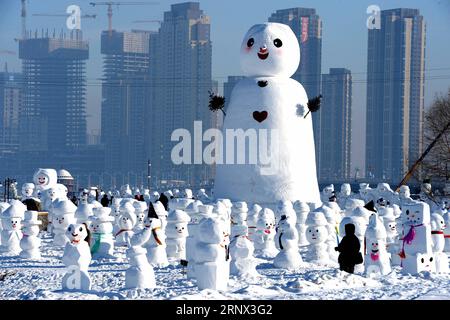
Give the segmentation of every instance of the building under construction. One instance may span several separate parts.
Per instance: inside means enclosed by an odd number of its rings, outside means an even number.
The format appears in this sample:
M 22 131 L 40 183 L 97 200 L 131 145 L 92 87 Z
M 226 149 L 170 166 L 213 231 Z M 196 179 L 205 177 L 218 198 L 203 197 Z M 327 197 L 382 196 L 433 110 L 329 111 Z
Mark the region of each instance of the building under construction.
M 146 181 L 147 163 L 144 138 L 145 126 L 144 117 L 145 111 L 148 107 L 148 85 L 150 58 L 149 53 L 149 40 L 151 33 L 146 31 L 119 32 L 114 30 L 110 33 L 105 30 L 101 36 L 101 52 L 104 56 L 103 71 L 101 127 L 101 140 L 105 147 L 105 171 L 119 175 L 131 175 L 131 183 L 141 184 Z
M 86 145 L 86 74 L 85 63 L 89 56 L 89 46 L 87 41 L 83 41 L 81 31 L 75 30 L 68 35 L 62 33 L 58 36 L 41 33 L 41 38 L 35 33 L 33 38 L 30 33 L 26 38 L 19 41 L 19 56 L 23 63 L 24 101 L 20 119 L 20 150 L 34 152 L 57 151 L 61 152 L 68 148 Z

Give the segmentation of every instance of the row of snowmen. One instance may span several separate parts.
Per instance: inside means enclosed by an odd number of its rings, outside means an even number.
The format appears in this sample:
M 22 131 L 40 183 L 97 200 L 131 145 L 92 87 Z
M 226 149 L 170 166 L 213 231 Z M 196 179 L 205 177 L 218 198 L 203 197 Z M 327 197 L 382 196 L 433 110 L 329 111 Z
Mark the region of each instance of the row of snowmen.
M 315 210 L 313 204 L 283 201 L 273 210 L 255 204 L 249 209 L 246 202 L 232 202 L 227 199 L 218 199 L 215 203 L 205 204 L 192 198 L 192 192 L 188 189 L 180 193 L 180 198 L 174 197 L 172 192 L 165 193 L 170 199 L 169 214 L 155 196 L 149 207 L 147 203 L 128 198 L 115 198 L 111 208 L 104 208 L 99 204 L 82 197 L 78 207 L 62 196 L 54 200 L 50 207 L 53 218 L 54 245 L 66 247 L 62 260 L 70 270 L 63 280 L 63 286 L 70 289 L 74 270 L 81 276 L 81 288 L 90 289 L 90 279 L 87 271 L 91 258 L 114 258 L 114 245 L 128 246 L 127 255 L 131 266 L 126 273 L 126 287 L 155 287 L 153 267 L 165 267 L 171 262 L 186 261 L 188 277 L 197 279 L 198 288 L 225 289 L 229 273 L 247 277 L 257 275 L 255 254 L 265 258 L 272 258 L 276 268 L 296 269 L 303 263 L 298 248 L 308 246 L 304 259 L 311 263 L 328 265 L 337 263 L 337 255 L 334 248 L 345 233 L 345 224 L 352 223 L 356 226 L 356 234 L 360 241 L 366 272 L 389 273 L 392 265 L 401 263 L 405 271 L 413 273 L 425 270 L 430 271 L 447 272 L 448 266 L 447 254 L 450 244 L 447 237 L 448 215 L 430 214 L 429 205 L 411 200 L 400 209 L 397 205 L 389 205 L 377 200 L 377 214 L 366 208 L 362 199 L 347 197 L 343 211 L 338 204 L 341 200 L 327 186 L 323 191 L 323 205 Z M 22 257 L 31 259 L 39 257 L 39 248 L 37 212 L 25 212 L 24 205 L 17 201 L 2 209 L 2 224 L 7 232 L 2 232 L 3 251 L 18 252 L 20 246 Z M 21 230 L 26 236 L 20 235 L 20 221 L 24 219 L 25 228 Z M 397 223 L 401 232 L 397 233 Z

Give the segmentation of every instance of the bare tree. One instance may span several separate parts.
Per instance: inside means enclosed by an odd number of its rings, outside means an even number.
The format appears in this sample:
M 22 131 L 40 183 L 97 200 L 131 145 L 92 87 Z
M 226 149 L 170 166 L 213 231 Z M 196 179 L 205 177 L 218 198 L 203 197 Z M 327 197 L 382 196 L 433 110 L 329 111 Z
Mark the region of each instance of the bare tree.
M 422 177 L 436 181 L 448 181 L 450 177 L 450 129 L 447 129 L 424 159 L 421 165 L 421 169 Z M 425 148 L 435 139 L 450 122 L 450 87 L 447 94 L 448 95 L 441 95 L 436 97 L 431 106 L 425 113 L 424 130 L 424 146 Z

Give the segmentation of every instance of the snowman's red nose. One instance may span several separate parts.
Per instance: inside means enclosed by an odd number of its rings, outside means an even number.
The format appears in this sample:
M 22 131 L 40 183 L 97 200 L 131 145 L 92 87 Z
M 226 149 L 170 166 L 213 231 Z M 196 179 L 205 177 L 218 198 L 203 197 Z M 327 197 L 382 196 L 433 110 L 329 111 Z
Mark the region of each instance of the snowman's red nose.
M 269 50 L 265 47 L 261 47 L 263 48 L 260 48 L 260 53 L 264 53 L 263 54 L 267 52 Z

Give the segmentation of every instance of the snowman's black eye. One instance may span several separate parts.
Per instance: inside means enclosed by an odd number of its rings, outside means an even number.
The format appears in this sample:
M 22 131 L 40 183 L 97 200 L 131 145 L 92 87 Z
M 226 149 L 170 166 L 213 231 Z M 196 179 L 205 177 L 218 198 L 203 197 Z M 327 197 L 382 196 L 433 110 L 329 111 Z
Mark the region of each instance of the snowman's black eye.
M 409 215 L 409 210 L 406 210 L 406 214 Z
M 433 261 L 433 257 L 432 256 L 429 260 L 431 263 Z
M 82 227 L 80 227 L 79 229 L 80 233 L 82 231 Z
M 273 41 L 274 45 L 278 48 L 282 46 L 282 42 L 281 40 L 277 38 L 278 39 L 276 39 Z
M 424 259 L 423 257 L 421 260 L 421 261 L 423 264 L 425 260 Z
M 247 45 L 249 48 L 253 46 L 254 44 L 254 38 L 250 38 L 247 42 Z
M 311 230 L 308 231 L 311 232 Z

